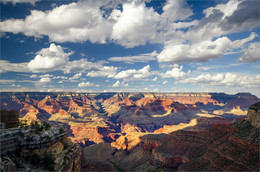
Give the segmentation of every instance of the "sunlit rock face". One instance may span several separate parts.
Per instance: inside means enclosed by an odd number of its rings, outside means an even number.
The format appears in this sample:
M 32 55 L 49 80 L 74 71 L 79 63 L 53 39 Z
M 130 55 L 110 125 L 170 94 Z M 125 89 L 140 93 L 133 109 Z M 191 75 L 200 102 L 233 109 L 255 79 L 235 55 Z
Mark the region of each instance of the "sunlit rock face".
M 101 143 L 84 149 L 84 155 L 86 162 L 92 164 L 89 166 L 84 166 L 84 169 L 88 170 L 92 168 L 99 169 L 104 169 L 115 170 L 119 168 L 124 170 L 137 171 L 143 171 L 149 169 L 161 169 L 171 171 L 257 171 L 259 168 L 259 129 L 251 125 L 251 123 L 241 118 L 236 119 L 210 118 L 203 117 L 196 121 L 195 125 L 182 128 L 181 130 L 177 130 L 168 134 L 154 133 L 145 133 L 137 132 L 129 133 L 124 136 L 120 136 L 116 141 L 105 145 Z M 99 152 L 104 152 L 105 158 L 99 158 Z
M 167 127 L 167 132 L 174 131 L 178 128 L 186 126 L 193 118 L 208 117 L 236 118 L 247 114 L 246 110 L 250 105 L 259 101 L 258 98 L 248 93 L 239 93 L 235 95 L 229 95 L 222 93 L 99 93 L 89 93 L 85 94 L 75 93 L 55 93 L 32 92 L 28 93 L 1 93 L 1 108 L 6 109 L 15 109 L 19 111 L 20 119 L 27 120 L 29 124 L 32 120 L 40 122 L 47 121 L 53 124 L 62 124 L 66 125 L 70 136 L 73 141 L 81 143 L 86 146 L 90 144 L 104 142 L 111 142 L 116 140 L 115 136 L 118 138 L 120 133 L 143 132 L 163 132 Z
M 1 94 L 1 108 L 6 109 L 18 109 L 20 116 L 20 120 L 26 120 L 27 123 L 34 121 L 41 123 L 46 121 L 53 125 L 65 125 L 71 142 L 78 143 L 81 147 L 83 152 L 81 165 L 83 170 L 97 170 L 101 171 L 108 170 L 128 170 L 145 171 L 148 169 L 158 169 L 187 171 L 198 170 L 226 170 L 230 171 L 233 168 L 237 170 L 251 170 L 256 168 L 257 164 L 246 164 L 250 161 L 258 158 L 255 154 L 260 151 L 255 147 L 259 141 L 256 136 L 257 128 L 259 125 L 259 105 L 249 106 L 256 103 L 260 100 L 255 96 L 248 93 L 239 93 L 235 95 L 230 95 L 222 93 L 99 93 L 88 93 L 84 94 L 76 93 L 36 93 L 5 93 Z M 61 152 L 62 148 L 61 144 L 57 143 L 53 148 L 56 152 Z M 242 155 L 236 155 L 237 149 L 245 154 L 245 160 L 241 160 Z M 250 153 L 245 152 L 248 145 Z M 224 162 L 230 162 L 229 165 L 221 164 Z M 217 150 L 212 148 L 217 146 Z M 246 117 L 247 121 L 242 120 Z M 241 166 L 236 164 L 244 164 Z
M 251 121 L 252 126 L 257 127 L 255 128 L 260 128 L 260 102 L 259 102 L 255 104 L 250 106 L 250 109 L 249 107 L 247 115 L 246 120 Z

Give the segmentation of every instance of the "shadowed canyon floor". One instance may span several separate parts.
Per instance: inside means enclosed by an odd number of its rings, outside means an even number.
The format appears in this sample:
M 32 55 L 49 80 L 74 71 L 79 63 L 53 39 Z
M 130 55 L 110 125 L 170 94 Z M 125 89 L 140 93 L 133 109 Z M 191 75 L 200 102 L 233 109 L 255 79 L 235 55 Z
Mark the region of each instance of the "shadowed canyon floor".
M 260 102 L 258 98 L 248 93 L 239 93 L 235 95 L 229 95 L 222 93 L 88 93 L 84 94 L 76 93 L 50 93 L 32 92 L 24 93 L 1 93 L 1 109 L 18 110 L 20 115 L 20 119 L 28 122 L 35 121 L 41 122 L 47 121 L 53 125 L 60 124 L 67 126 L 69 135 L 73 142 L 80 144 L 83 149 L 82 171 L 127 170 L 145 171 L 155 169 L 188 171 L 193 170 L 219 170 L 223 171 L 228 170 L 241 170 L 248 171 L 259 169 L 259 136 L 259 128 L 255 127 L 258 122 L 254 122 L 259 118 L 259 110 L 255 110 L 257 115 L 249 115 L 255 112 L 254 108 L 249 109 L 250 114 L 247 116 L 247 120 L 243 120 L 247 113 L 248 108 L 253 104 Z M 254 121 L 253 127 L 251 121 Z

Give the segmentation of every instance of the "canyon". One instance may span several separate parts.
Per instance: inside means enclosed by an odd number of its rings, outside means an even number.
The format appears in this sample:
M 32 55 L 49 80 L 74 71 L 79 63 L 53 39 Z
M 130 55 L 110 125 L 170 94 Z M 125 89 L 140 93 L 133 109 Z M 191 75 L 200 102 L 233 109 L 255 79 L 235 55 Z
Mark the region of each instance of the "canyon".
M 233 95 L 222 93 L 90 93 L 24 92 L 6 92 L 1 94 L 0 109 L 17 110 L 21 121 L 28 123 L 35 121 L 40 123 L 47 122 L 54 126 L 65 126 L 70 139 L 82 147 L 81 166 L 82 171 L 128 170 L 139 171 L 154 170 L 158 169 L 179 171 L 202 170 L 207 171 L 215 170 L 225 171 L 240 170 L 249 171 L 259 169 L 259 164 L 255 163 L 259 158 L 259 136 L 258 138 L 259 128 L 259 104 L 254 104 L 260 101 L 257 97 L 248 93 L 240 93 Z M 255 106 L 250 107 L 253 103 Z

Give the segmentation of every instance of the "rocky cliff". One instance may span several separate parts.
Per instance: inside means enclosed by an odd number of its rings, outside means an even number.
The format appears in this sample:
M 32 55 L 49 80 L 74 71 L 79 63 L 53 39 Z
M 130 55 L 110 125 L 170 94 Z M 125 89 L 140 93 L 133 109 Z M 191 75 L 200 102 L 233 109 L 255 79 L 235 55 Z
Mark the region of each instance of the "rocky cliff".
M 249 110 L 245 121 L 243 118 L 234 119 L 212 118 L 201 118 L 196 121 L 191 122 L 180 130 L 175 131 L 168 134 L 159 134 L 161 133 L 150 134 L 138 132 L 121 136 L 114 142 L 109 145 L 101 143 L 84 149 L 84 170 L 119 170 L 142 171 L 161 169 L 165 171 L 259 171 L 259 128 L 255 127 L 256 120 L 260 114 L 255 112 L 259 111 L 259 106 L 254 105 L 249 108 Z M 102 151 L 102 156 L 99 155 Z
M 246 120 L 251 121 L 251 125 L 257 128 L 260 128 L 260 102 L 259 102 L 255 104 L 250 106 L 249 110 L 248 108 L 248 113 L 246 119 Z
M 53 171 L 79 171 L 81 166 L 81 149 L 79 145 L 71 142 L 66 133 L 66 127 L 62 126 L 50 126 L 46 123 L 42 124 L 38 124 L 37 122 L 28 126 L 25 124 L 20 128 L 4 129 L 0 130 L 1 154 L 0 169 L 3 171 L 46 171 L 44 170 Z
M 74 143 L 78 143 L 84 149 L 83 170 L 137 170 L 158 169 L 181 170 L 189 169 L 189 163 L 193 162 L 195 155 L 200 155 L 200 162 L 204 162 L 211 165 L 204 169 L 209 170 L 215 166 L 217 170 L 220 162 L 207 160 L 205 158 L 212 156 L 213 157 L 218 153 L 230 159 L 223 150 L 215 141 L 221 142 L 222 137 L 228 141 L 228 145 L 238 145 L 239 149 L 243 152 L 241 145 L 246 145 L 254 147 L 255 143 L 245 142 L 246 139 L 254 138 L 257 130 L 253 129 L 251 134 L 243 134 L 244 130 L 249 132 L 251 123 L 255 129 L 259 124 L 259 110 L 253 107 L 249 110 L 249 114 L 246 122 L 238 123 L 240 118 L 246 116 L 249 105 L 260 101 L 257 97 L 248 93 L 239 93 L 234 95 L 230 95 L 222 93 L 88 93 L 84 94 L 78 93 L 47 93 L 32 92 L 28 93 L 2 93 L 0 104 L 1 108 L 9 109 L 17 109 L 20 115 L 20 119 L 27 120 L 27 123 L 34 121 L 41 123 L 47 122 L 53 125 L 61 125 L 65 126 L 69 137 Z M 57 164 L 63 164 L 63 162 L 67 162 L 67 158 L 64 154 L 66 147 L 62 141 L 58 141 L 59 137 L 53 142 L 48 142 L 47 138 L 35 136 L 32 143 L 29 136 L 28 143 L 23 141 L 27 149 L 31 149 L 36 142 L 36 147 L 50 147 L 61 154 L 55 155 L 54 150 L 52 157 L 58 157 L 62 155 L 63 159 L 57 160 Z M 20 143 L 18 137 L 14 137 L 7 143 L 13 144 Z M 209 151 L 214 147 L 219 147 L 219 151 Z M 245 161 L 250 161 L 251 154 L 244 153 L 250 157 Z M 252 149 L 252 154 L 258 151 L 256 149 Z M 235 166 L 236 159 L 230 163 Z M 252 167 L 243 170 L 255 169 Z M 222 148 L 227 150 L 230 146 Z M 74 168 L 72 164 L 68 168 Z M 39 162 L 43 163 L 42 158 Z M 43 157 L 43 153 L 39 156 Z M 38 143 L 40 139 L 41 144 Z

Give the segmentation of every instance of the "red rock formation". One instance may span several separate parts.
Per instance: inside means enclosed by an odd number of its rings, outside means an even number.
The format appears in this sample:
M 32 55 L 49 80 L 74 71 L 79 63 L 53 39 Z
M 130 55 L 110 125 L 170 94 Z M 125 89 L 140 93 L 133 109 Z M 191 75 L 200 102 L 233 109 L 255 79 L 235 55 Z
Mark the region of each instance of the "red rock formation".
M 111 138 L 112 140 L 116 140 L 112 138 L 115 138 L 116 136 L 110 133 L 114 133 L 114 130 L 112 130 L 107 126 L 94 126 L 92 127 L 87 125 L 89 124 L 85 123 L 77 123 L 77 125 L 71 125 L 70 128 L 72 130 L 72 134 L 73 134 L 75 138 L 79 139 L 80 138 L 87 139 L 96 143 L 105 142 L 103 141 L 109 138 Z

